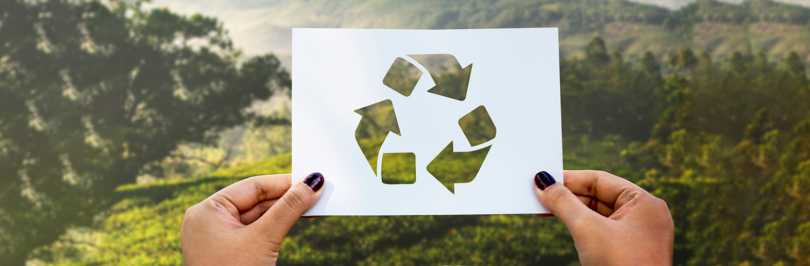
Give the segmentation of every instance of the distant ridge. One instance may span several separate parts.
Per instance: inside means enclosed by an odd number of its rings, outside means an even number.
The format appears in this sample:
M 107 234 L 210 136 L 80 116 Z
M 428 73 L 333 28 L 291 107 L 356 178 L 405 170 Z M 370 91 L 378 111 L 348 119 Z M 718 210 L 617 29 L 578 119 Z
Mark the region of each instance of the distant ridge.
M 691 3 L 697 0 L 629 0 L 632 2 L 637 2 L 637 3 L 654 5 L 668 8 L 674 10 L 676 10 Z M 801 6 L 810 7 L 810 1 L 804 0 L 775 0 L 775 2 L 790 4 L 801 5 Z M 744 1 L 740 0 L 722 0 L 722 2 L 730 3 L 735 4 L 740 4 Z
M 291 27 L 431 29 L 472 28 L 560 27 L 560 51 L 562 57 L 581 56 L 583 46 L 595 35 L 603 36 L 610 50 L 621 50 L 626 59 L 633 60 L 648 50 L 653 52 L 660 61 L 665 59 L 680 47 L 688 46 L 697 51 L 708 50 L 721 61 L 735 51 L 754 53 L 763 49 L 772 60 L 782 59 L 789 51 L 796 51 L 806 62 L 810 57 L 810 8 L 767 0 L 749 0 L 734 4 L 712 0 L 633 0 L 650 4 L 643 4 L 621 0 L 503 0 L 494 2 L 481 0 L 459 1 L 440 1 L 418 0 L 405 2 L 390 0 L 361 1 L 357 0 L 333 1 L 324 0 L 302 1 L 281 0 L 273 1 L 249 0 L 222 1 L 208 0 L 155 0 L 146 8 L 165 7 L 182 14 L 200 13 L 219 18 L 229 31 L 237 47 L 242 47 L 247 55 L 275 52 L 289 69 L 291 62 Z M 680 6 L 679 10 L 672 10 L 660 6 Z M 783 2 L 792 1 L 808 4 L 806 0 L 779 0 Z

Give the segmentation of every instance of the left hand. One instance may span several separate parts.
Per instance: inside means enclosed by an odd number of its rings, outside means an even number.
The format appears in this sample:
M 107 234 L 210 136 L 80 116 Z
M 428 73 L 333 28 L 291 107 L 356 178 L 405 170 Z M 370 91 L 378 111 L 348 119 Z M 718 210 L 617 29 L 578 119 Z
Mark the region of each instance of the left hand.
M 314 173 L 291 185 L 291 174 L 257 176 L 244 179 L 221 190 L 186 211 L 180 234 L 181 248 L 186 265 L 274 265 L 278 258 L 278 253 L 283 239 L 297 220 L 316 203 L 322 193 L 325 180 L 320 173 Z

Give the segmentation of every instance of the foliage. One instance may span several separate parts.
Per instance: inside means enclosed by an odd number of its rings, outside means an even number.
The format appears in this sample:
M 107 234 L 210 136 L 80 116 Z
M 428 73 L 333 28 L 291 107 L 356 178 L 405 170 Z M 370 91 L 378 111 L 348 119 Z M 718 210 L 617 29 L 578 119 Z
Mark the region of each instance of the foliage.
M 643 162 L 636 167 L 646 169 L 645 178 L 639 183 L 669 203 L 676 226 L 676 264 L 704 265 L 709 264 L 768 264 L 783 263 L 804 265 L 808 253 L 802 253 L 807 242 L 804 224 L 810 221 L 799 209 L 807 195 L 800 196 L 795 192 L 802 187 L 806 174 L 802 167 L 808 147 L 805 141 L 806 116 L 810 110 L 810 92 L 804 70 L 794 64 L 790 54 L 780 67 L 772 65 L 761 55 L 756 58 L 735 54 L 723 68 L 704 58 L 689 79 L 673 73 L 665 83 L 668 106 L 653 129 L 651 139 L 640 149 L 626 153 L 628 158 Z
M 251 109 L 258 115 L 253 122 L 222 131 L 219 135 L 215 145 L 199 143 L 182 143 L 164 159 L 147 164 L 140 170 L 137 178 L 138 183 L 149 182 L 164 179 L 174 179 L 204 176 L 214 171 L 231 166 L 247 163 L 253 163 L 266 160 L 277 155 L 291 152 L 291 133 L 289 105 L 285 102 L 290 100 L 287 95 L 277 95 L 271 101 L 256 103 Z M 274 109 L 267 110 L 266 106 L 274 106 Z M 257 105 L 262 107 L 256 109 Z
M 642 140 L 648 137 L 649 128 L 653 125 L 664 101 L 664 95 L 660 73 L 654 68 L 659 64 L 650 56 L 646 58 L 646 64 L 630 64 L 624 61 L 621 54 L 617 51 L 610 55 L 604 41 L 597 36 L 586 47 L 587 57 L 581 60 L 576 58 L 561 61 L 561 90 L 563 131 L 564 135 L 573 134 L 592 134 L 599 137 L 609 134 L 618 134 L 634 140 Z
M 253 114 L 244 110 L 255 100 L 267 99 L 272 93 L 271 87 L 289 87 L 289 76 L 273 55 L 254 57 L 237 66 L 238 51 L 233 49 L 225 31 L 216 19 L 198 15 L 184 17 L 163 9 L 140 11 L 139 2 L 115 1 L 105 4 L 95 1 L 10 1 L 0 2 L 0 130 L 0 214 L 0 243 L 13 243 L 0 245 L 0 260 L 15 264 L 22 263 L 33 248 L 54 241 L 70 224 L 88 224 L 99 209 L 105 207 L 110 193 L 119 185 L 133 183 L 143 165 L 165 158 L 180 142 L 211 143 L 217 139 L 212 132 L 248 122 Z

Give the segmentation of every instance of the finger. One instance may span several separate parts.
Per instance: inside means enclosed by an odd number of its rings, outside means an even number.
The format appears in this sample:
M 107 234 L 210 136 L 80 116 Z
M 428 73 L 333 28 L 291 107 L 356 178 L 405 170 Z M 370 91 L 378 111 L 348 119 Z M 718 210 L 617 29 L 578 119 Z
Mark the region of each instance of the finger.
M 263 215 L 255 222 L 251 226 L 255 225 L 259 232 L 267 237 L 271 243 L 280 244 L 287 233 L 298 219 L 315 204 L 323 192 L 325 181 L 324 176 L 316 172 L 294 183 L 286 193 Z
M 276 199 L 282 196 L 290 187 L 290 174 L 280 174 L 278 175 L 272 175 L 256 176 L 245 179 L 235 183 L 219 191 L 209 198 L 214 201 L 227 210 L 235 219 L 240 220 L 240 213 L 250 210 L 259 203 L 268 200 Z
M 607 205 L 600 201 L 595 198 L 586 196 L 576 195 L 579 200 L 589 208 L 594 211 L 606 217 L 610 216 L 614 211 L 613 207 Z
M 541 217 L 554 217 L 554 214 L 546 213 L 542 213 L 540 214 L 535 214 L 536 216 Z
M 603 171 L 583 170 L 572 171 L 572 170 L 564 171 L 565 185 L 572 192 L 577 195 L 581 195 L 595 198 L 600 202 L 613 207 L 614 210 L 618 209 L 632 198 L 631 193 L 641 191 L 647 193 L 644 190 L 627 180 Z
M 559 218 L 569 229 L 573 233 L 583 227 L 593 223 L 594 219 L 598 218 L 598 215 L 586 206 L 565 186 L 557 182 L 551 175 L 544 171 L 542 171 L 535 176 L 535 191 L 538 198 L 541 202 L 551 213 Z
M 278 198 L 273 200 L 264 201 L 259 203 L 249 210 L 240 214 L 240 221 L 245 225 L 251 224 L 255 221 L 278 201 Z

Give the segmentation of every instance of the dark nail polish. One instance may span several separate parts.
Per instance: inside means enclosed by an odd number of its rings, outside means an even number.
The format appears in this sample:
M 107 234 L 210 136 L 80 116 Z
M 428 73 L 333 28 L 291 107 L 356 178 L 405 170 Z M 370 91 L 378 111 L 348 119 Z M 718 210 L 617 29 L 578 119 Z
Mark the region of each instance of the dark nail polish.
M 545 171 L 541 171 L 536 174 L 534 179 L 535 183 L 535 184 L 539 189 L 544 190 L 548 187 L 556 183 L 556 181 L 550 174 Z
M 317 172 L 314 172 L 306 177 L 303 182 L 305 184 L 311 188 L 314 192 L 316 192 L 321 189 L 324 183 L 324 177 L 321 173 Z

